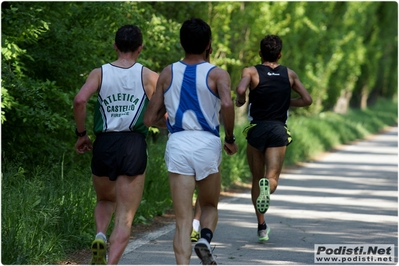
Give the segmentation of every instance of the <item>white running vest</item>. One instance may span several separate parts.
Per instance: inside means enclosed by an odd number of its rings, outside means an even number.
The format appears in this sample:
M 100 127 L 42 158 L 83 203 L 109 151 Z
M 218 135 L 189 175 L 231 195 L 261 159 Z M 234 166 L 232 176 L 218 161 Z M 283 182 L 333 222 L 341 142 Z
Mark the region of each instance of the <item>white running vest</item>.
M 172 64 L 172 80 L 170 86 L 164 93 L 164 101 L 168 115 L 167 126 L 170 133 L 173 133 L 185 130 L 204 131 L 208 131 L 219 137 L 219 114 L 221 105 L 219 96 L 212 92 L 208 85 L 208 77 L 210 70 L 217 67 L 209 63 L 205 62 L 193 65 L 184 64 L 181 60 Z
M 148 130 L 143 123 L 143 117 L 145 108 L 149 100 L 145 92 L 142 79 L 143 66 L 139 63 L 135 63 L 134 65 L 128 68 L 124 68 L 108 64 L 102 65 L 102 79 L 95 110 L 94 121 L 94 133 L 132 131 L 140 132 L 146 135 Z

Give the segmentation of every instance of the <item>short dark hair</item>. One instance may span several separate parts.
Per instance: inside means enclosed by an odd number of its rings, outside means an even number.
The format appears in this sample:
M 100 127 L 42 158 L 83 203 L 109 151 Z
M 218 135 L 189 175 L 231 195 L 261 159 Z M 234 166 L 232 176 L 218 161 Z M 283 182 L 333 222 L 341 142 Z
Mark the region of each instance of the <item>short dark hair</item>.
M 199 18 L 192 18 L 185 21 L 182 26 L 180 30 L 180 38 L 181 44 L 184 50 L 188 54 L 201 54 L 206 50 L 206 46 L 208 45 L 212 38 L 212 34 L 210 26 L 206 22 Z
M 273 35 L 267 35 L 261 40 L 260 45 L 260 49 L 262 53 L 262 59 L 266 61 L 273 62 L 277 60 L 279 55 L 281 52 L 283 44 L 281 39 L 279 36 Z
M 142 45 L 143 39 L 141 31 L 139 27 L 134 25 L 123 25 L 125 26 L 120 27 L 117 32 L 115 38 L 115 43 L 117 47 L 120 51 L 125 53 L 128 52 L 132 52 L 137 51 L 138 47 Z

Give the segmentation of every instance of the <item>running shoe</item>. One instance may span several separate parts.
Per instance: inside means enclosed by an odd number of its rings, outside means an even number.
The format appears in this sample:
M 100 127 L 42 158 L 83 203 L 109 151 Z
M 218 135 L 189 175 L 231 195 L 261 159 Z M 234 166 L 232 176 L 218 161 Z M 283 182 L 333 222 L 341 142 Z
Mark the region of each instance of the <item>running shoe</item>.
M 268 179 L 267 178 L 263 178 L 259 180 L 260 193 L 256 202 L 256 207 L 258 211 L 259 212 L 263 214 L 266 213 L 270 205 L 270 184 Z
M 217 265 L 216 261 L 212 253 L 212 251 L 210 245 L 206 239 L 202 238 L 200 238 L 196 244 L 195 243 L 194 249 L 197 255 L 201 261 L 202 263 L 202 265 Z
M 196 242 L 198 241 L 200 237 L 200 233 L 197 231 L 193 229 L 191 235 L 191 242 Z
M 101 237 L 96 237 L 94 241 L 92 243 L 91 248 L 92 254 L 92 258 L 90 264 L 93 265 L 105 265 L 107 264 L 106 255 L 106 240 Z
M 258 240 L 261 241 L 265 241 L 269 240 L 269 236 L 268 235 L 270 232 L 270 227 L 265 228 L 267 229 L 262 230 L 258 230 Z

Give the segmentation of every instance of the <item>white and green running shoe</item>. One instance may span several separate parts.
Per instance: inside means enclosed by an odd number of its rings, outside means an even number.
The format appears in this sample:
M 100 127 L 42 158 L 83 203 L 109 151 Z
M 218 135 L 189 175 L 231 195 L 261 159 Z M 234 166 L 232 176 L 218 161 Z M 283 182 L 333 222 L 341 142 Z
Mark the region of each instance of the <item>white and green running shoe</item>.
M 270 183 L 268 179 L 267 178 L 263 178 L 259 180 L 260 193 L 256 201 L 256 207 L 257 211 L 263 214 L 266 213 L 270 205 Z
M 262 230 L 258 230 L 258 240 L 261 241 L 265 241 L 269 240 L 269 236 L 267 235 L 270 233 L 270 229 L 268 226 L 266 229 Z

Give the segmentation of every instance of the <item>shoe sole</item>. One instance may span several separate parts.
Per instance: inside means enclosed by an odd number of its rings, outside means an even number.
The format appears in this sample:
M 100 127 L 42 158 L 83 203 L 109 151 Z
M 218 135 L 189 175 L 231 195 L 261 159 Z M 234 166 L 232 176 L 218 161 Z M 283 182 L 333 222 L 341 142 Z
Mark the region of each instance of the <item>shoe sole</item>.
M 270 233 L 270 229 L 269 226 L 266 230 L 266 236 L 262 238 L 260 237 L 258 237 L 258 239 L 260 242 L 267 241 L 269 240 L 269 236 L 267 235 Z
M 107 264 L 106 259 L 106 246 L 104 240 L 100 239 L 95 239 L 92 243 L 91 248 L 92 254 L 92 258 L 90 264 L 93 265 L 105 265 Z
M 191 242 L 197 242 L 200 238 L 199 233 L 198 233 L 194 235 L 191 235 Z
M 270 190 L 269 181 L 267 178 L 263 178 L 259 180 L 260 193 L 256 202 L 256 207 L 258 212 L 263 214 L 266 213 L 270 205 Z
M 212 256 L 211 252 L 206 244 L 202 243 L 197 243 L 194 248 L 195 252 L 200 259 L 203 265 L 217 265 L 216 261 L 212 258 Z

